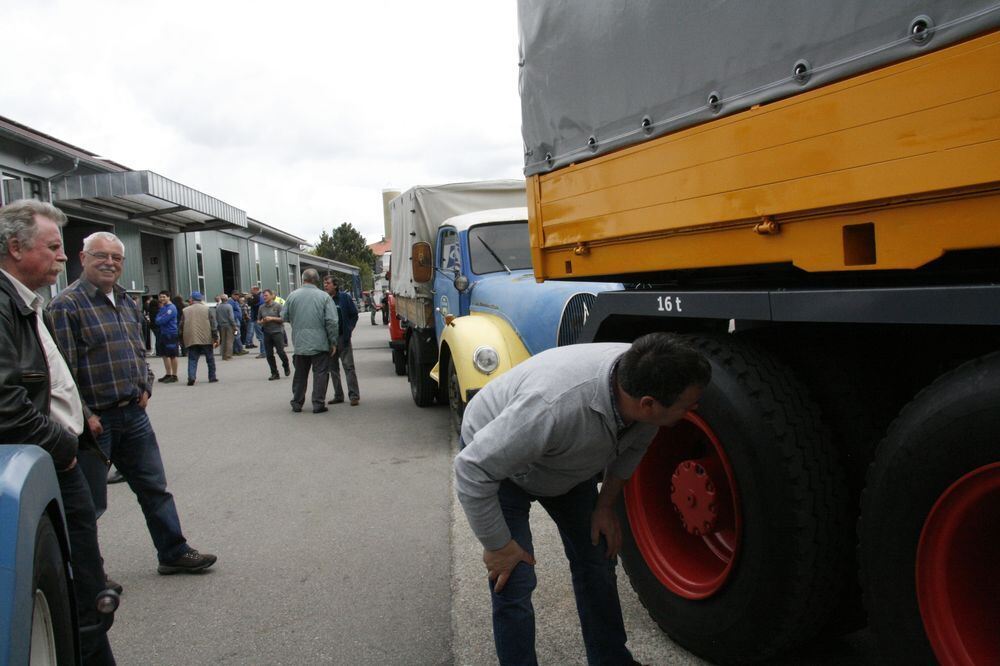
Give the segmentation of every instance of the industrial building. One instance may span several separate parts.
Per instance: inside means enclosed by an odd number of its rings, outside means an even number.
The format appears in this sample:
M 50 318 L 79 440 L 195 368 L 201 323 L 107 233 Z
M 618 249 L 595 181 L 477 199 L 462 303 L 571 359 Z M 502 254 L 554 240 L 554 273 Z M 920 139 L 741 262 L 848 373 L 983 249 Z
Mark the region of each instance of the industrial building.
M 255 285 L 285 296 L 298 286 L 302 270 L 315 267 L 321 274 L 338 273 L 353 285 L 356 297 L 360 289 L 359 268 L 306 253 L 307 241 L 248 216 L 244 210 L 151 171 L 137 171 L 6 118 L 0 116 L 0 206 L 25 197 L 51 202 L 65 212 L 69 220 L 63 231 L 68 267 L 49 297 L 80 276 L 81 268 L 78 256 L 84 237 L 96 231 L 112 231 L 124 242 L 127 260 L 119 283 L 133 294 L 155 294 L 164 289 L 185 296 L 195 289 L 211 297 L 221 292 L 246 291 Z

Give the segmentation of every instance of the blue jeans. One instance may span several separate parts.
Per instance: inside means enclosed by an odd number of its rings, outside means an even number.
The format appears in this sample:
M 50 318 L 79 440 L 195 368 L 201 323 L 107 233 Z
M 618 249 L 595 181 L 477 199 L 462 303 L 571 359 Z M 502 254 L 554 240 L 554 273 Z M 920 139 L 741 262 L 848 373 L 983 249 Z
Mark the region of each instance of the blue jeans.
M 607 546 L 603 536 L 597 546 L 592 545 L 590 535 L 591 515 L 597 500 L 596 480 L 589 480 L 576 486 L 562 496 L 544 497 L 531 495 L 509 480 L 503 480 L 498 495 L 504 517 L 513 539 L 527 551 L 533 553 L 529 514 L 532 501 L 538 501 L 557 525 L 570 566 L 573 587 L 589 665 L 633 664 L 632 656 L 625 646 L 626 637 L 616 582 L 615 561 L 605 558 Z M 537 583 L 534 567 L 522 562 L 516 566 L 502 591 L 496 594 L 490 581 L 493 612 L 493 627 L 496 650 L 500 665 L 537 665 L 535 650 L 535 619 L 531 596 Z
M 99 415 L 104 432 L 98 437 L 98 445 L 121 473 L 136 496 L 144 516 L 160 562 L 171 562 L 190 550 L 182 533 L 173 495 L 168 491 L 165 474 L 156 437 L 145 410 L 137 404 L 101 411 Z M 92 494 L 97 517 L 101 516 L 107 508 L 107 468 L 102 465 L 101 475 L 85 469 Z
M 212 345 L 192 345 L 187 348 L 188 354 L 188 371 L 187 375 L 189 380 L 195 380 L 196 378 L 199 359 L 202 355 L 205 357 L 208 369 L 208 374 L 209 380 L 216 379 L 216 364 Z
M 234 336 L 233 345 L 233 353 L 239 353 L 243 351 L 242 335 L 243 333 L 243 324 L 242 320 L 238 320 L 236 323 L 237 330 Z

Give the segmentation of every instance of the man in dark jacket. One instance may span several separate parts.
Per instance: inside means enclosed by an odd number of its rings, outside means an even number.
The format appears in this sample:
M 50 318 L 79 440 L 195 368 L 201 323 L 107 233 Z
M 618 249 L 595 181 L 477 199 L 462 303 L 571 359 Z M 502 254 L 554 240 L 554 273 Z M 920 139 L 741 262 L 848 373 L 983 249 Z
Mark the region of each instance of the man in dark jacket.
M 83 404 L 72 374 L 53 337 L 50 323 L 44 313 L 42 299 L 35 291 L 54 285 L 66 261 L 59 229 L 66 221 L 65 215 L 52 205 L 32 200 L 20 200 L 0 209 L 0 444 L 36 444 L 49 452 L 54 462 L 63 502 L 70 541 L 78 615 L 81 627 L 97 625 L 96 596 L 106 585 L 97 536 L 95 508 L 85 479 L 77 462 L 77 456 L 96 456 L 97 447 L 85 425 Z M 85 664 L 115 664 L 106 634 L 100 630 L 81 633 L 81 645 Z
M 351 406 L 357 406 L 360 400 L 359 387 L 353 355 L 353 348 L 351 342 L 351 337 L 358 320 L 358 310 L 350 294 L 339 290 L 339 285 L 333 277 L 329 275 L 324 278 L 324 289 L 330 295 L 338 309 L 339 321 L 339 339 L 337 347 L 337 352 L 331 359 L 330 375 L 334 390 L 334 396 L 328 404 L 344 403 L 344 392 L 340 377 L 340 365 L 343 365 L 348 391 Z

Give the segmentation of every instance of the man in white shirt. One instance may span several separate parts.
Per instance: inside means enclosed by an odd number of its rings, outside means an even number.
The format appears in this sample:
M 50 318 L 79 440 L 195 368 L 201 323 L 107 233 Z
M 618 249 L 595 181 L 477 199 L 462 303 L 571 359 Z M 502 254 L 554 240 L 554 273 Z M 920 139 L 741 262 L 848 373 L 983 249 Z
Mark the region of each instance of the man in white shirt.
M 96 596 L 107 585 L 97 539 L 95 508 L 87 484 L 77 463 L 77 455 L 101 455 L 85 424 L 84 410 L 77 386 L 66 362 L 54 340 L 43 307 L 43 299 L 35 291 L 54 285 L 66 261 L 59 228 L 67 221 L 65 215 L 51 204 L 22 199 L 0 209 L 0 444 L 36 444 L 49 452 L 53 459 L 63 501 L 72 554 L 75 590 L 81 627 L 97 625 Z M 81 647 L 85 664 L 115 664 L 106 633 L 96 630 L 81 633 Z

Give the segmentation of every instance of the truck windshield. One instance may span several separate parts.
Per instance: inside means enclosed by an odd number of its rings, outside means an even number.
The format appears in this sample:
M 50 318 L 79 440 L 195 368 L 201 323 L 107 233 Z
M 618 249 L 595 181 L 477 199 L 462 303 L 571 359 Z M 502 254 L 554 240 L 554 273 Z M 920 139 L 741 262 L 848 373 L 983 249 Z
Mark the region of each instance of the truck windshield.
M 506 268 L 512 270 L 531 268 L 531 261 L 527 221 L 519 221 L 488 224 L 473 227 L 469 232 L 470 267 L 475 274 L 481 274 L 502 271 Z

